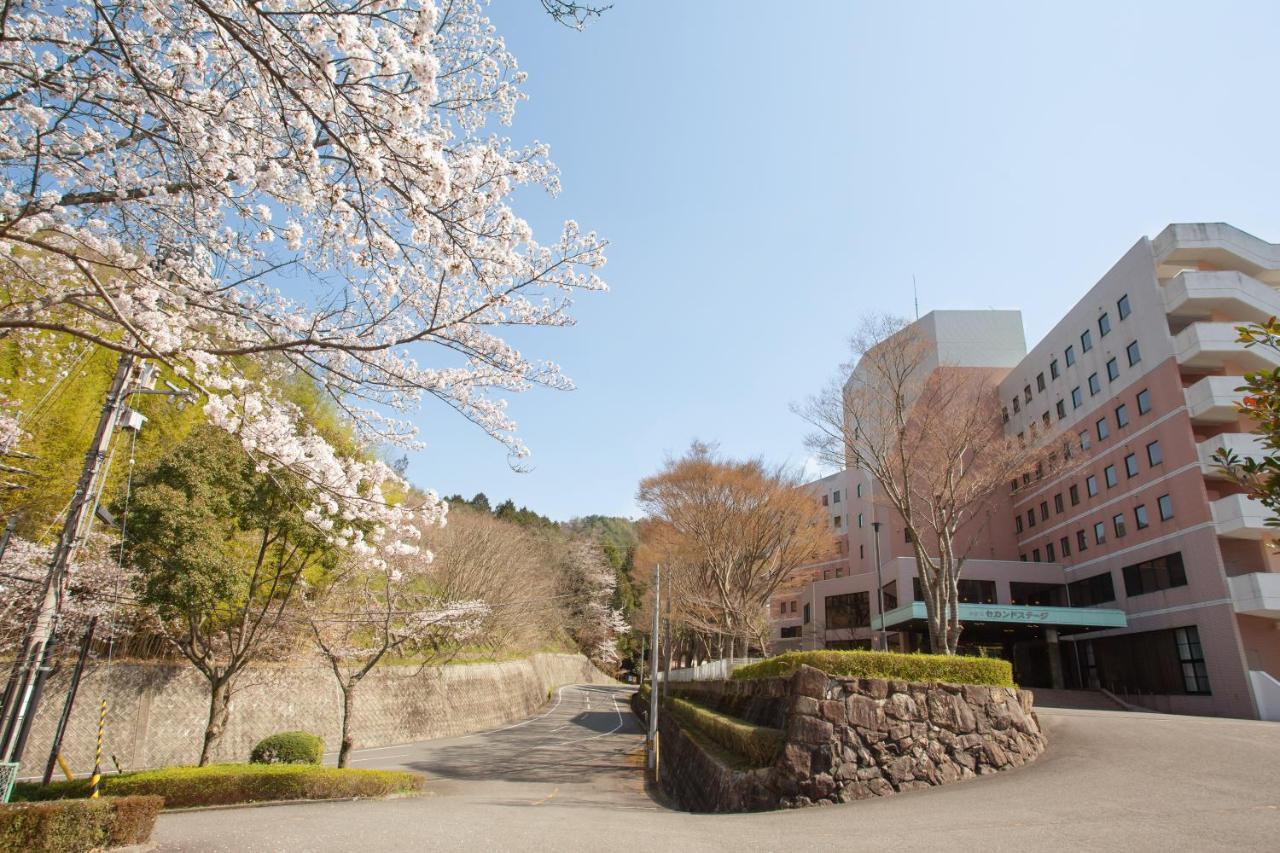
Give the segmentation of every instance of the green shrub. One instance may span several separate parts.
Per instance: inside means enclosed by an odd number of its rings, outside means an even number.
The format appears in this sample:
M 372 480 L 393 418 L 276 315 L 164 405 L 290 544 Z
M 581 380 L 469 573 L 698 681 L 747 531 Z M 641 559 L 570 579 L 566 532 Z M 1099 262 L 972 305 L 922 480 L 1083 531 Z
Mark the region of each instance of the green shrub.
M 34 853 L 77 853 L 95 849 L 147 843 L 162 803 L 161 798 L 153 796 L 129 796 L 123 797 L 0 805 L 0 850 L 27 851 Z
M 790 676 L 801 665 L 808 665 L 834 676 L 871 678 L 920 682 L 941 682 L 1014 687 L 1011 663 L 1000 659 L 922 654 L 909 654 L 855 650 L 851 651 L 810 651 L 790 652 L 739 668 L 733 672 L 733 679 L 746 680 Z
M 304 731 L 290 731 L 275 734 L 264 738 L 252 749 L 250 763 L 261 764 L 320 764 L 324 750 L 323 738 Z
M 752 724 L 717 712 L 687 700 L 669 697 L 664 704 L 664 709 L 687 731 L 699 734 L 733 755 L 741 758 L 743 767 L 766 767 L 773 763 L 784 742 L 784 734 L 781 730 Z
M 299 799 L 371 798 L 422 791 L 426 777 L 415 772 L 334 768 L 297 764 L 233 764 L 202 767 L 177 767 L 106 776 L 102 780 L 102 793 L 115 796 L 145 794 L 163 796 L 165 809 Z M 45 785 L 22 783 L 15 787 L 14 798 L 28 801 L 86 797 L 90 791 L 86 780 Z

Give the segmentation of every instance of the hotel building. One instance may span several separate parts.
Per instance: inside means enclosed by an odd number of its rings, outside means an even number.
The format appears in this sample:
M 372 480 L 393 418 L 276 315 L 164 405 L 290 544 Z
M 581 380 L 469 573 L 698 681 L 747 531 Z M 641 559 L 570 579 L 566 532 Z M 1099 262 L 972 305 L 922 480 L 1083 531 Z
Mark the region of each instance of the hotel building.
M 1255 457 L 1261 446 L 1235 407 L 1245 372 L 1280 367 L 1280 352 L 1237 344 L 1235 326 L 1280 315 L 1280 248 L 1225 224 L 1171 225 L 1154 238 L 1141 238 L 1029 353 L 1017 311 L 937 311 L 919 319 L 908 332 L 928 341 L 937 364 L 988 369 L 998 375 L 1002 425 L 1008 435 L 1054 433 L 1085 449 L 1085 463 L 1061 476 L 1027 477 L 994 495 L 987 511 L 971 521 L 976 535 L 961 580 L 962 652 L 999 655 L 1012 660 L 1020 684 L 1045 687 L 1101 687 L 1146 708 L 1182 713 L 1280 719 L 1280 567 L 1265 509 L 1224 478 L 1210 457 L 1220 446 Z M 771 603 L 772 636 L 777 649 L 869 647 L 877 630 L 886 630 L 891 647 L 916 650 L 928 645 L 913 553 L 900 518 L 880 499 L 865 472 L 847 469 L 810 485 L 827 507 L 837 541 L 835 557 L 801 569 Z

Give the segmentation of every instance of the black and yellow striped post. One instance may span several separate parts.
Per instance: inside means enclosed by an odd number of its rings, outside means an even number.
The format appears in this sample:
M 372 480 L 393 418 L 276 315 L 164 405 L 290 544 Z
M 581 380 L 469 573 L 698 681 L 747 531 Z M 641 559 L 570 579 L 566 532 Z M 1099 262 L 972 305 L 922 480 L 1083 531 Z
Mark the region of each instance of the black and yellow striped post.
M 90 798 L 95 799 L 99 797 L 99 788 L 101 776 L 101 761 L 104 737 L 105 721 L 107 710 L 107 702 L 105 698 L 101 702 L 93 773 L 91 777 L 91 791 Z

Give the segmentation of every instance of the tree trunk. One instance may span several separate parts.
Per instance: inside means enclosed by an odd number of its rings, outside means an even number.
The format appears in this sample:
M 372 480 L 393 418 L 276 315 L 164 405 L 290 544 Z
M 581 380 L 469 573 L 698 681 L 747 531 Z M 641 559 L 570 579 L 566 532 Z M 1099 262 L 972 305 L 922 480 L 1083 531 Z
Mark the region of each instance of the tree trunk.
M 230 677 L 210 681 L 210 701 L 208 718 L 204 734 L 199 762 L 199 766 L 207 766 L 211 761 L 213 751 L 223 735 L 229 716 L 229 706 L 231 695 Z
M 354 698 L 358 681 L 352 681 L 351 683 L 341 684 L 343 700 L 341 727 L 341 741 L 338 759 L 338 767 L 343 768 L 347 767 L 349 755 L 353 748 L 354 738 L 352 727 L 352 721 L 354 709 Z

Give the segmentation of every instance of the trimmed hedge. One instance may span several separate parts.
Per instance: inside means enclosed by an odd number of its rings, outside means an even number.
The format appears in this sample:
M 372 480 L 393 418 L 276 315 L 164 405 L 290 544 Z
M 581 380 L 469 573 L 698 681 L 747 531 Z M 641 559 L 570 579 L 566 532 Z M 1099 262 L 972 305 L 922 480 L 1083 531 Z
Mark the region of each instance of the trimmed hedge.
M 424 789 L 425 775 L 408 771 L 344 769 L 298 764 L 227 764 L 202 767 L 176 767 L 102 777 L 101 788 L 103 794 L 117 796 L 143 794 L 161 796 L 167 809 L 283 800 L 365 798 L 414 793 Z M 42 786 L 26 782 L 15 786 L 14 799 L 32 801 L 87 797 L 90 789 L 85 779 Z
M 742 764 L 747 767 L 767 767 L 773 763 L 784 742 L 784 732 L 778 729 L 754 725 L 730 716 L 722 714 L 687 700 L 673 697 L 667 699 L 663 707 L 686 731 L 700 734 L 731 754 L 742 759 Z
M 250 756 L 250 763 L 259 764 L 289 764 L 293 763 L 310 764 L 320 764 L 324 754 L 324 740 L 318 736 L 304 731 L 289 731 L 271 735 L 261 740 L 253 749 Z
M 127 796 L 123 797 L 12 804 L 0 806 L 0 850 L 36 853 L 77 853 L 97 849 L 142 844 L 149 841 L 157 815 L 162 806 L 162 798 L 155 796 Z
M 838 677 L 856 677 L 931 683 L 938 682 L 1014 687 L 1011 664 L 1004 659 L 853 650 L 849 651 L 805 651 L 789 652 L 734 670 L 732 679 L 747 680 L 790 676 L 800 665 L 807 665 Z

